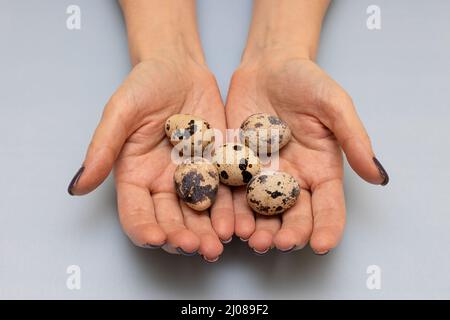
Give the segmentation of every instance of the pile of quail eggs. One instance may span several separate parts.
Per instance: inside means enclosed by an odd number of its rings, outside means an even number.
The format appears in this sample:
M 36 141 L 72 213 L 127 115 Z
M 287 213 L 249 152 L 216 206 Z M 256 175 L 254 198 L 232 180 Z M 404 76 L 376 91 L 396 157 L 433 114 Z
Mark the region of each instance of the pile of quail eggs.
M 202 118 L 186 114 L 176 114 L 167 119 L 165 126 L 165 133 L 178 152 L 179 156 L 186 158 L 177 167 L 174 174 L 175 190 L 182 201 L 191 208 L 197 211 L 203 211 L 212 206 L 216 198 L 220 182 L 229 186 L 246 186 L 247 201 L 252 210 L 262 215 L 274 215 L 282 213 L 293 206 L 297 201 L 300 191 L 299 183 L 287 172 L 263 170 L 260 157 L 269 156 L 285 146 L 291 138 L 291 131 L 286 123 L 278 117 L 269 114 L 259 113 L 252 115 L 245 120 L 240 127 L 239 136 L 241 143 L 226 143 L 213 150 L 211 161 L 202 157 L 207 149 L 213 147 L 214 141 L 214 132 L 209 123 Z

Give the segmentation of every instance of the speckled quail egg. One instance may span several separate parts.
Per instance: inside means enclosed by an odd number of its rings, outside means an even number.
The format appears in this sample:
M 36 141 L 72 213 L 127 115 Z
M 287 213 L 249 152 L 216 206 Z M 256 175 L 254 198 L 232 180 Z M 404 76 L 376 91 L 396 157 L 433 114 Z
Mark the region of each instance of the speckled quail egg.
M 185 114 L 175 114 L 167 119 L 165 125 L 165 132 L 171 143 L 175 146 L 183 142 L 182 148 L 178 147 L 180 150 L 180 156 L 187 155 L 196 155 L 201 156 L 206 148 L 214 142 L 214 131 L 208 122 L 201 118 L 193 115 Z
M 219 176 L 216 168 L 209 160 L 198 157 L 194 157 L 185 160 L 177 166 L 174 175 L 175 190 L 179 197 L 191 208 L 198 211 L 202 211 L 207 209 L 215 202 L 219 184 Z
M 247 201 L 250 207 L 256 212 L 263 215 L 274 215 L 282 213 L 293 206 L 294 206 L 300 193 L 300 187 L 296 180 L 288 173 L 277 171 L 263 171 L 254 177 L 249 183 L 247 187 Z
M 286 122 L 285 122 L 276 116 L 259 112 L 258 114 L 254 114 L 247 118 L 242 124 L 240 128 L 240 141 L 253 150 L 257 154 L 261 156 L 265 155 L 269 156 L 273 153 L 276 152 L 287 144 L 291 138 L 291 131 Z
M 212 160 L 218 171 L 222 183 L 232 186 L 239 186 L 247 184 L 251 179 L 255 175 L 261 170 L 261 164 L 259 159 L 251 149 L 242 144 L 236 143 L 227 143 L 217 148 L 214 153 Z

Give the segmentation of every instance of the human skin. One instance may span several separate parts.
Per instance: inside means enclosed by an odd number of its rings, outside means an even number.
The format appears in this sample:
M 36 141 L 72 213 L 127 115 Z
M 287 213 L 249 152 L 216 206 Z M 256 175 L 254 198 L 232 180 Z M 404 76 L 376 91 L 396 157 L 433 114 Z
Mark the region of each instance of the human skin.
M 194 0 L 122 0 L 120 3 L 125 17 L 128 35 L 130 56 L 133 68 L 128 77 L 112 96 L 105 108 L 102 117 L 89 146 L 82 168 L 70 183 L 69 192 L 73 195 L 83 195 L 92 191 L 100 185 L 114 168 L 114 173 L 120 221 L 125 232 L 136 246 L 151 248 L 162 247 L 171 253 L 193 254 L 197 252 L 208 262 L 216 262 L 223 250 L 222 242 L 226 242 L 233 236 L 234 220 L 231 191 L 225 186 L 220 185 L 216 201 L 208 212 L 195 212 L 179 200 L 174 190 L 173 175 L 176 165 L 171 159 L 172 146 L 165 136 L 164 123 L 171 115 L 179 113 L 192 114 L 206 119 L 214 128 L 224 131 L 226 127 L 224 108 L 215 79 L 206 66 L 196 26 L 195 5 Z
M 345 223 L 345 204 L 343 186 L 343 150 L 350 165 L 357 174 L 370 183 L 384 185 L 388 183 L 388 175 L 376 158 L 366 131 L 357 114 L 350 96 L 315 63 L 322 21 L 329 4 L 329 0 L 254 0 L 253 18 L 246 47 L 240 65 L 232 77 L 226 107 L 227 124 L 229 128 L 239 128 L 243 120 L 252 114 L 263 112 L 277 115 L 288 123 L 292 131 L 292 138 L 289 144 L 280 151 L 280 169 L 294 175 L 301 187 L 300 197 L 295 206 L 279 216 L 267 217 L 253 214 L 246 202 L 245 188 L 234 189 L 233 200 L 235 215 L 235 233 L 258 253 L 264 253 L 273 247 L 286 252 L 304 247 L 309 243 L 315 254 L 325 254 L 337 245 L 342 236 Z

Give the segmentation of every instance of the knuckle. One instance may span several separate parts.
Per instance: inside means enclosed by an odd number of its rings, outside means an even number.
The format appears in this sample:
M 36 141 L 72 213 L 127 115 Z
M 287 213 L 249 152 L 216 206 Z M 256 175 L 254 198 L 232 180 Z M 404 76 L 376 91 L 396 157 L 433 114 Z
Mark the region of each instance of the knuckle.
M 336 94 L 330 97 L 326 103 L 325 103 L 328 113 L 333 119 L 342 118 L 344 117 L 346 113 L 354 111 L 352 98 L 346 93 L 344 92 L 342 93 Z

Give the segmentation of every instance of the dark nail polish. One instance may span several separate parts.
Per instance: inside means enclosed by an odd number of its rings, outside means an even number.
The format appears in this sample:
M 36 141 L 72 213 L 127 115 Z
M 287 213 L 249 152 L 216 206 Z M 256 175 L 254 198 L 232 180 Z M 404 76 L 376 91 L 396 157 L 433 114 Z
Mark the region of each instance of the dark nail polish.
M 74 187 L 75 187 L 81 176 L 84 171 L 85 167 L 83 165 L 77 172 L 73 178 L 72 179 L 68 187 L 68 193 L 73 196 L 74 195 L 72 191 Z
M 268 253 L 269 249 L 266 250 L 262 252 L 256 251 L 258 250 L 253 249 L 253 251 L 256 255 L 261 256 L 262 256 Z
M 147 244 L 143 244 L 142 247 L 148 249 L 159 249 L 165 244 L 157 245 L 153 245 L 149 243 L 145 243 Z
M 191 253 L 185 252 L 182 248 L 178 247 L 180 248 L 176 248 L 177 252 L 185 256 L 193 256 L 197 255 L 197 251 L 195 251 Z
M 231 237 L 227 240 L 221 240 L 222 244 L 227 244 L 231 242 L 233 238 L 234 237 Z
M 291 253 L 296 247 L 297 246 L 292 246 L 292 247 L 286 250 L 282 250 L 278 249 L 278 251 L 284 254 Z
M 389 182 L 389 176 L 384 168 L 381 164 L 376 157 L 373 157 L 373 160 L 379 171 L 381 176 L 384 178 L 383 182 L 380 184 L 383 186 L 387 185 Z
M 203 257 L 204 261 L 208 263 L 213 263 L 217 262 L 220 258 L 220 256 L 219 256 L 212 260 L 208 260 L 204 255 Z
M 326 252 L 317 253 L 319 252 L 314 252 L 315 255 L 322 256 L 326 255 L 330 252 L 328 251 L 324 251 Z

